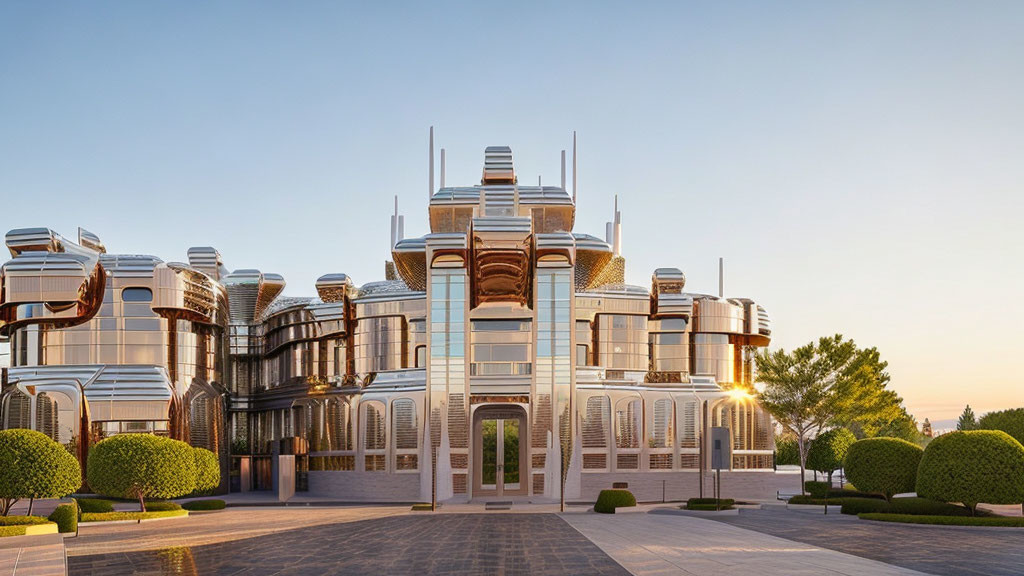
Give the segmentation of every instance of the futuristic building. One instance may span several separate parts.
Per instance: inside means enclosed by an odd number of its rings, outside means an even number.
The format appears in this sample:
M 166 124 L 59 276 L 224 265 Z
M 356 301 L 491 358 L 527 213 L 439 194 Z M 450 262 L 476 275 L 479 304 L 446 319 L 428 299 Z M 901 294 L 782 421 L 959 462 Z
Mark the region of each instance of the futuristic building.
M 770 342 L 770 324 L 764 309 L 752 300 L 685 292 L 685 275 L 677 268 L 655 269 L 649 286 L 626 285 L 619 210 L 601 238 L 574 231 L 576 186 L 567 191 L 564 151 L 561 186 L 520 186 L 509 147 L 487 147 L 479 186 L 446 187 L 442 149 L 441 188 L 434 190 L 432 137 L 428 235 L 405 239 L 403 217 L 392 216 L 392 247 L 385 280 L 359 285 L 343 273 L 324 274 L 316 283 L 317 297 L 283 298 L 284 278 L 257 270 L 227 270 L 213 248 L 190 248 L 187 263 L 165 262 L 153 256 L 111 255 L 95 235 L 80 229 L 77 243 L 45 228 L 12 230 L 5 239 L 12 258 L 0 272 L 0 338 L 10 341 L 10 367 L 4 370 L 0 417 L 3 426 L 41 429 L 86 459 L 88 446 L 114 433 L 141 432 L 169 435 L 220 453 L 228 490 L 271 489 L 279 454 L 295 454 L 299 489 L 344 500 L 440 501 L 515 496 L 545 501 L 565 497 L 588 500 L 614 483 L 625 482 L 641 497 L 696 495 L 709 462 L 708 428 L 716 425 L 731 429 L 733 472 L 772 471 L 772 422 L 750 397 L 753 351 Z M 765 476 L 746 474 L 743 483 Z

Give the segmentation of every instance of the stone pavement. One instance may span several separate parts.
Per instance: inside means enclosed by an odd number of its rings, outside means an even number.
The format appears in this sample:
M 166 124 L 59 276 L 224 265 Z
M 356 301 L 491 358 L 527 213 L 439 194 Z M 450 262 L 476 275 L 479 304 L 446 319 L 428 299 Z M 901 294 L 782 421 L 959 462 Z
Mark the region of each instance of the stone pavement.
M 199 546 L 173 546 L 159 550 L 68 557 L 70 575 L 157 574 L 469 574 L 549 575 L 578 574 L 626 576 L 628 572 L 554 514 L 434 514 L 422 513 L 303 528 L 239 541 Z M 292 510 L 301 517 L 306 511 Z M 169 538 L 167 545 L 179 539 Z
M 0 576 L 63 576 L 66 571 L 64 546 L 62 542 L 63 537 L 57 534 L 47 535 L 0 538 Z
M 715 520 L 724 524 L 877 560 L 937 575 L 967 575 L 1018 576 L 1024 573 L 1024 529 L 1014 528 L 923 526 L 863 521 L 854 517 L 835 514 L 824 515 L 770 510 L 747 510 L 736 516 Z
M 634 574 L 640 575 L 761 576 L 833 575 L 838 576 L 909 576 L 922 574 L 912 570 L 739 528 L 704 518 L 671 514 L 632 514 L 609 515 L 585 514 L 565 514 L 563 518 L 617 562 Z

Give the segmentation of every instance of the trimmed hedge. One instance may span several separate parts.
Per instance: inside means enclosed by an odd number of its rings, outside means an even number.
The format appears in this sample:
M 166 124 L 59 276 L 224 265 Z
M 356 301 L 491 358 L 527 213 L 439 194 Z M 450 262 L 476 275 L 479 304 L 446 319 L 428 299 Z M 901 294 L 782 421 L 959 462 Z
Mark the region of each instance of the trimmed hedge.
M 595 512 L 602 513 L 614 513 L 616 508 L 621 507 L 631 507 L 636 506 L 636 501 L 634 496 L 630 491 L 622 489 L 614 489 L 610 490 L 602 490 L 594 506 Z
M 833 489 L 829 491 L 829 498 L 867 498 L 884 500 L 885 499 L 884 495 L 858 491 L 858 490 L 842 488 L 844 489 Z
M 1024 446 L 1004 432 L 992 430 L 953 431 L 931 440 L 921 459 L 916 489 L 919 496 L 946 502 L 960 502 L 975 512 L 978 503 L 997 504 L 1016 504 L 1024 502 Z
M 5 516 L 0 518 L 0 526 L 19 526 L 44 524 L 48 522 L 47 518 L 39 516 Z
M 1023 445 L 1024 443 L 1024 407 L 1000 411 L 987 413 L 978 420 L 977 429 L 982 430 L 1000 430 L 1007 433 Z
M 81 486 L 81 470 L 77 459 L 65 448 L 41 432 L 24 429 L 0 430 L 0 515 L 8 514 L 13 504 L 20 499 L 33 498 L 60 498 L 72 493 Z
M 847 498 L 842 501 L 841 513 L 848 515 L 857 515 L 863 513 L 887 513 L 891 510 L 889 503 L 883 499 L 871 498 Z
M 114 502 L 109 500 L 94 498 L 83 498 L 77 499 L 78 505 L 83 513 L 97 513 L 114 512 Z
M 894 494 L 914 491 L 918 472 L 918 466 L 924 451 L 918 446 L 903 439 L 880 437 L 859 440 L 850 446 L 845 459 L 844 466 L 847 477 L 861 491 L 883 494 L 887 500 L 891 500 Z
M 971 511 L 965 507 L 918 497 L 906 497 L 904 498 L 895 498 L 890 502 L 875 499 L 849 498 L 843 501 L 842 513 L 853 515 L 864 513 L 881 513 L 926 516 L 971 516 Z M 987 515 L 990 513 L 982 511 Z
M 864 513 L 857 516 L 861 519 L 888 522 L 959 526 L 986 526 L 1009 527 L 1024 527 L 1024 518 L 1018 517 L 982 517 L 960 516 L 930 516 L 895 514 Z
M 224 500 L 216 499 L 208 499 L 206 500 L 189 501 L 181 506 L 186 510 L 195 511 L 201 511 L 222 510 L 226 508 L 226 504 Z M 429 504 L 427 504 L 429 510 Z
M 87 474 L 90 487 L 99 494 L 120 498 L 138 498 L 144 511 L 144 498 L 176 498 L 193 492 L 196 487 L 196 466 L 193 448 L 184 442 L 147 434 L 120 434 L 101 441 L 92 448 L 87 463 Z
M 195 492 L 200 494 L 211 493 L 219 487 L 221 478 L 220 464 L 216 454 L 203 448 L 193 447 L 193 453 L 196 470 L 196 483 Z
M 57 524 L 59 533 L 72 533 L 77 531 L 78 527 L 78 511 L 74 503 L 68 504 L 61 504 L 49 515 L 48 520 Z
M 730 505 L 726 506 L 724 503 L 720 506 L 716 506 L 715 504 L 701 504 L 687 505 L 685 509 L 687 510 L 700 511 L 717 511 L 732 510 L 734 506 Z
M 807 495 L 798 495 L 790 498 L 786 503 L 800 505 L 817 505 L 822 506 L 826 504 L 826 498 L 817 498 Z M 841 498 L 830 498 L 827 499 L 828 506 L 838 506 L 840 505 L 845 501 Z
M 699 511 L 705 511 L 728 510 L 733 508 L 736 500 L 729 498 L 725 498 L 718 500 L 716 505 L 716 499 L 712 498 L 692 498 L 687 501 L 685 509 Z
M 182 510 L 182 506 L 174 502 L 168 501 L 160 501 L 148 503 L 146 507 L 147 511 L 152 511 L 154 512 L 163 511 Z
M 830 488 L 830 483 L 822 481 L 804 481 L 804 490 L 813 498 L 824 498 L 829 494 Z
M 187 516 L 188 512 L 184 510 L 170 510 L 166 511 L 128 512 L 92 513 L 87 513 L 82 515 L 82 522 L 95 522 L 150 519 L 183 516 Z

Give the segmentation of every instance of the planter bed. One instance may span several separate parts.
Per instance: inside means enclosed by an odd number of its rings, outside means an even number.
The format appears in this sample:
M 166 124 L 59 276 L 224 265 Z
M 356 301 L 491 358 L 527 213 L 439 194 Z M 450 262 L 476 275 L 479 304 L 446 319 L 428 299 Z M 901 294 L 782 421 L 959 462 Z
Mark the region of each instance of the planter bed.
M 714 510 L 713 508 L 709 510 L 701 509 L 690 509 L 683 507 L 672 511 L 674 513 L 679 513 L 692 516 L 709 516 L 713 517 L 722 516 L 735 516 L 739 515 L 739 508 L 724 508 L 720 510 Z
M 811 512 L 821 514 L 825 514 L 824 505 L 806 504 L 787 504 L 786 509 L 801 512 Z M 840 514 L 842 506 L 840 505 L 834 505 L 830 504 L 828 507 L 828 513 Z
M 172 510 L 168 511 L 126 512 L 90 513 L 83 513 L 81 525 L 91 525 L 115 522 L 128 523 L 183 517 L 187 517 L 190 513 L 185 510 Z
M 951 526 L 1015 528 L 1024 528 L 1024 518 L 1016 517 L 979 517 L 957 516 L 933 516 L 898 514 L 876 513 L 862 513 L 857 516 L 863 520 L 898 523 L 925 525 Z
M 43 522 L 40 523 L 0 526 L 0 537 L 21 536 L 30 536 L 48 534 L 58 534 L 57 524 L 52 522 Z

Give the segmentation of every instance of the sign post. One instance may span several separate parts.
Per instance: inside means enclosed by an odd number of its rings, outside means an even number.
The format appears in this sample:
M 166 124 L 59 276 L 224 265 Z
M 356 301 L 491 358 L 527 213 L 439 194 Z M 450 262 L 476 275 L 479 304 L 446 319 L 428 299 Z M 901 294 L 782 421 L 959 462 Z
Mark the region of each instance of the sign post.
M 714 488 L 716 503 L 716 510 L 720 510 L 721 490 L 720 475 L 722 468 L 729 468 L 731 461 L 731 436 L 729 428 L 725 427 L 711 427 L 711 460 L 712 468 L 715 472 Z

